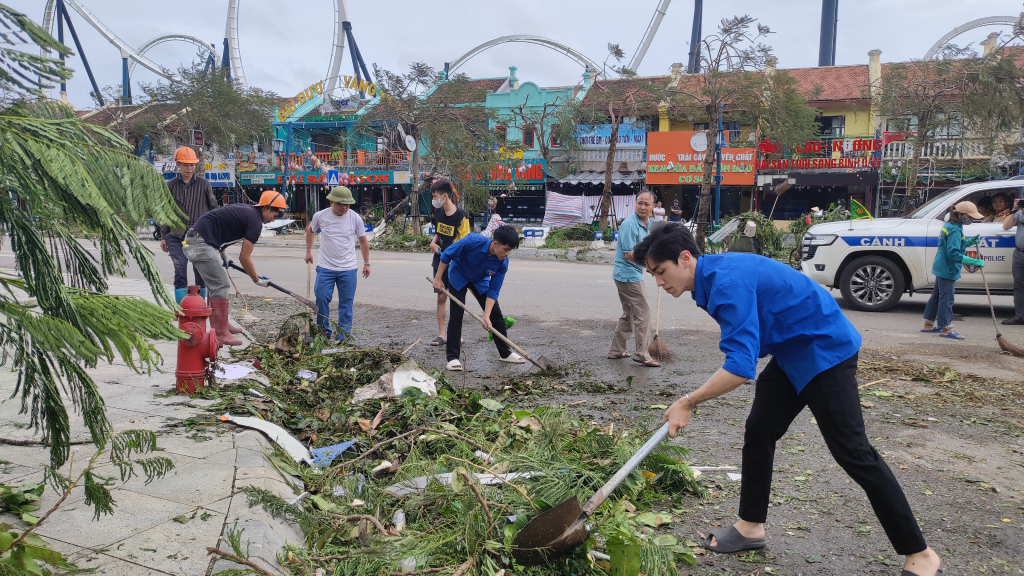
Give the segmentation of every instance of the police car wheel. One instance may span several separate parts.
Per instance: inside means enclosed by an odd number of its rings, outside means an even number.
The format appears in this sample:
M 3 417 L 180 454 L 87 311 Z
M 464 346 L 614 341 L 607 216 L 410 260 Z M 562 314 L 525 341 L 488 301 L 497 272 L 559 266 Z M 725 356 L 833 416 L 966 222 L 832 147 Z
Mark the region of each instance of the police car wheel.
M 868 256 L 854 260 L 844 270 L 840 280 L 840 290 L 846 302 L 853 308 L 860 311 L 886 311 L 894 307 L 903 295 L 905 283 L 902 271 L 894 262 L 886 258 L 877 256 Z

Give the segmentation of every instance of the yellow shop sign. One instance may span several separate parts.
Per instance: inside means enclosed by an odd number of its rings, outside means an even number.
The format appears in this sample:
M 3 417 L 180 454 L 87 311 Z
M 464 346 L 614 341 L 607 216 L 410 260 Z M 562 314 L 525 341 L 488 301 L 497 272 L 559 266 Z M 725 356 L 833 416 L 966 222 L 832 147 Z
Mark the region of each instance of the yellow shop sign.
M 323 95 L 324 85 L 323 81 L 319 81 L 306 89 L 300 92 L 283 108 L 278 111 L 277 116 L 280 121 L 284 122 L 296 109 L 307 101 L 312 99 L 319 95 Z

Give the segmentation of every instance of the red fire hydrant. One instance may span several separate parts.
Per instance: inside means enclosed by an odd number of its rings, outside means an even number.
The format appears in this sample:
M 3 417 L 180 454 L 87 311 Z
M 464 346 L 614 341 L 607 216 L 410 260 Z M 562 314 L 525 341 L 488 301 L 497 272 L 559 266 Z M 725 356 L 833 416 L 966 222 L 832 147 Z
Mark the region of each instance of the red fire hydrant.
M 176 388 L 179 393 L 191 394 L 204 385 L 210 373 L 209 365 L 217 356 L 220 346 L 214 331 L 207 329 L 207 318 L 213 313 L 199 294 L 200 286 L 188 286 L 188 293 L 180 302 L 181 312 L 178 316 L 179 328 L 190 337 L 179 341 L 176 374 Z

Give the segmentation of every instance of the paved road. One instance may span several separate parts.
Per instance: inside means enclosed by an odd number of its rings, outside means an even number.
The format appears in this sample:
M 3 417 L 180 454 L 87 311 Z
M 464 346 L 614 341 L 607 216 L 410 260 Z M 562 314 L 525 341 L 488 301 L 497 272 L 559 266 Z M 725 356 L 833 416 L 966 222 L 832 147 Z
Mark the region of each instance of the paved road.
M 998 353 L 990 314 L 985 296 L 958 296 L 955 308 L 955 328 L 969 340 L 960 342 L 920 333 L 921 316 L 929 294 L 905 295 L 898 307 L 888 313 L 866 313 L 850 310 L 837 291 L 831 292 L 864 338 L 866 347 L 897 351 L 926 363 L 941 363 L 986 376 L 1020 380 L 1024 362 Z M 516 259 L 514 255 L 502 294 L 502 306 L 509 314 L 521 318 L 574 321 L 615 319 L 621 309 L 611 277 L 611 266 L 553 260 Z M 430 274 L 430 255 L 418 253 L 372 252 L 372 277 L 359 281 L 356 303 L 396 309 L 430 311 L 434 309 L 434 301 L 425 277 Z M 305 248 L 297 241 L 295 245 L 257 246 L 253 259 L 260 274 L 269 276 L 285 287 L 304 295 L 306 291 L 306 264 L 301 260 Z M 717 331 L 715 323 L 686 296 L 677 300 L 662 296 L 661 331 L 669 339 L 675 331 Z M 277 295 L 272 289 L 256 287 L 242 273 L 232 272 L 236 285 L 249 296 Z M 171 260 L 159 248 L 156 242 L 151 242 L 159 268 L 169 283 L 172 277 Z M 997 295 L 993 299 L 999 320 L 1012 315 L 1012 298 Z M 1000 327 L 1010 341 L 1024 346 L 1024 327 Z M 646 280 L 648 297 L 653 308 L 658 294 L 653 278 Z M 9 255 L 0 253 L 0 266 L 6 265 Z M 129 277 L 139 278 L 138 270 L 132 270 Z

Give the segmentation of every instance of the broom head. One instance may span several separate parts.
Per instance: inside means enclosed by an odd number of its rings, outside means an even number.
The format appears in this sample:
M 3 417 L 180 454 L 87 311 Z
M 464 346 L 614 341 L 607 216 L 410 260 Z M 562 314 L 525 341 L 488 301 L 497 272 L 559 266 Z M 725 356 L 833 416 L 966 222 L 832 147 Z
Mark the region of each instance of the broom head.
M 652 358 L 661 363 L 666 363 L 672 360 L 673 355 L 662 339 L 656 334 L 648 348 L 648 353 Z
M 1003 351 L 1011 354 L 1017 357 L 1024 357 L 1024 349 L 1013 345 L 1008 342 L 1001 334 L 997 333 L 997 341 L 999 346 Z

